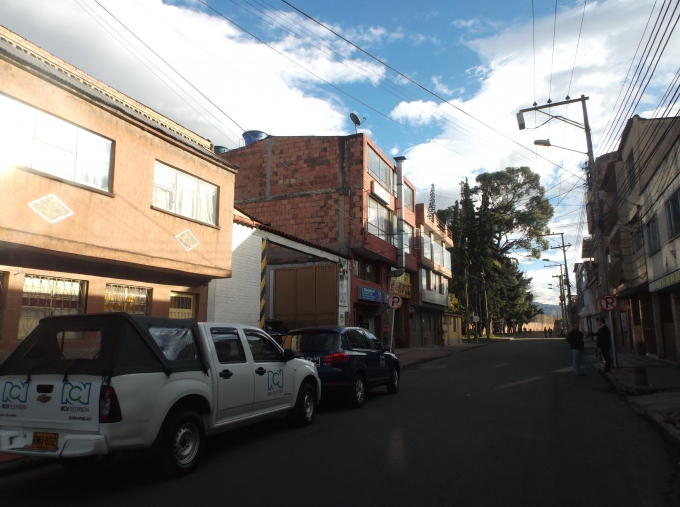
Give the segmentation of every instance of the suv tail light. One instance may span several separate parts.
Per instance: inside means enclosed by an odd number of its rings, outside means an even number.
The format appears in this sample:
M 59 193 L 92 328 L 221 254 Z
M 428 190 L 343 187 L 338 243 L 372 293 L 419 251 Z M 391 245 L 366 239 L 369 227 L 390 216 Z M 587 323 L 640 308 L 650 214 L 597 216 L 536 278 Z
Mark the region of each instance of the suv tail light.
M 99 409 L 99 423 L 113 423 L 122 421 L 122 415 L 118 399 L 114 389 L 112 386 L 108 386 L 102 385 L 100 390 Z
M 325 356 L 323 360 L 324 364 L 332 364 L 345 363 L 349 361 L 349 354 L 342 352 L 338 352 L 340 353 L 335 353 Z

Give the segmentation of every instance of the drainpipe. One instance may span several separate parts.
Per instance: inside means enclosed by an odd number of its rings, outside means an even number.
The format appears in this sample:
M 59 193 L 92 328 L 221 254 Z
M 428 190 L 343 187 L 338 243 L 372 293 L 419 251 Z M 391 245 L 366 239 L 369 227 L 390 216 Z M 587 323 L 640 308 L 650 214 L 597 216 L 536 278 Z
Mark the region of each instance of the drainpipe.
M 396 209 L 398 214 L 397 229 L 397 236 L 398 240 L 397 247 L 397 267 L 401 268 L 405 267 L 404 244 L 404 231 L 403 208 L 403 162 L 407 158 L 403 156 L 393 158 L 397 163 L 396 167 L 397 183 Z

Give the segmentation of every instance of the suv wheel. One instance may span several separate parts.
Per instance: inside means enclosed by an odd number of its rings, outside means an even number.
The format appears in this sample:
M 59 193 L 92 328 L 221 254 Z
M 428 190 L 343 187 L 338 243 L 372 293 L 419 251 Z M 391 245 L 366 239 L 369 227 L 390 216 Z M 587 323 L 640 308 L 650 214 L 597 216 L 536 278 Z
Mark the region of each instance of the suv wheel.
M 198 465 L 204 449 L 205 439 L 205 428 L 201 418 L 195 411 L 187 410 L 170 416 L 161 431 L 159 451 L 165 474 L 174 477 L 184 475 L 193 472 Z
M 349 387 L 348 398 L 349 403 L 351 407 L 356 409 L 360 408 L 364 405 L 366 393 L 366 389 L 365 380 L 362 375 L 357 373 L 354 377 Z
M 399 371 L 397 366 L 393 366 L 389 381 L 387 385 L 387 389 L 389 393 L 396 393 L 399 389 L 400 378 Z
M 313 388 L 307 381 L 301 385 L 297 398 L 296 404 L 292 411 L 289 412 L 289 418 L 295 423 L 301 426 L 312 424 L 315 415 L 316 403 L 316 396 Z

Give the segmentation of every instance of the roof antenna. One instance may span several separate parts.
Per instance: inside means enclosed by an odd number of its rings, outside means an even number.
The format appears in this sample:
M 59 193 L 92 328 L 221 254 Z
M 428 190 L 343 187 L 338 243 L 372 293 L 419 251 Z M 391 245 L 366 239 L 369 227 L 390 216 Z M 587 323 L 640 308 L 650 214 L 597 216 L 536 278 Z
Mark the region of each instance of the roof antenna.
M 350 113 L 350 118 L 354 124 L 355 128 L 355 134 L 357 133 L 357 129 L 366 119 L 365 117 L 360 121 L 358 117 L 355 113 Z

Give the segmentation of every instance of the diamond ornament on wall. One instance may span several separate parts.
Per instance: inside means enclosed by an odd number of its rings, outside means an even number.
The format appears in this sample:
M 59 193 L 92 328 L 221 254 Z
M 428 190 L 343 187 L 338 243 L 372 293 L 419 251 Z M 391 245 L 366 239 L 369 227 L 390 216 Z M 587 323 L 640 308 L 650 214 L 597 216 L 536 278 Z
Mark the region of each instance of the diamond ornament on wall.
M 51 224 L 55 223 L 73 215 L 74 213 L 69 207 L 53 194 L 51 194 L 27 204 L 32 209 L 44 219 Z
M 189 229 L 183 231 L 174 237 L 186 251 L 190 251 L 200 243 L 197 239 Z

